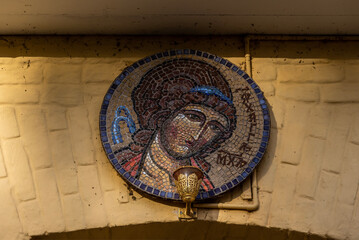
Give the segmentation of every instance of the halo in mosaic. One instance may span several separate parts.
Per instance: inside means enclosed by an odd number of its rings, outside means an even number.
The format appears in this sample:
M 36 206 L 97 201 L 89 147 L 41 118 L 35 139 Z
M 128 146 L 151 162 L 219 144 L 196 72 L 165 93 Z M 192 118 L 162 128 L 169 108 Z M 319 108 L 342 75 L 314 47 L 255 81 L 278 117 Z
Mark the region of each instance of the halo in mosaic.
M 270 121 L 267 105 L 262 93 L 256 83 L 238 67 L 223 58 L 204 52 L 185 49 L 167 51 L 150 56 L 140 60 L 124 70 L 114 81 L 105 95 L 100 114 L 100 125 L 101 139 L 106 153 L 112 165 L 127 182 L 140 190 L 161 198 L 179 200 L 172 174 L 178 167 L 188 165 L 199 167 L 204 173 L 204 177 L 197 200 L 207 199 L 216 196 L 233 188 L 246 178 L 258 164 L 266 149 L 269 137 Z

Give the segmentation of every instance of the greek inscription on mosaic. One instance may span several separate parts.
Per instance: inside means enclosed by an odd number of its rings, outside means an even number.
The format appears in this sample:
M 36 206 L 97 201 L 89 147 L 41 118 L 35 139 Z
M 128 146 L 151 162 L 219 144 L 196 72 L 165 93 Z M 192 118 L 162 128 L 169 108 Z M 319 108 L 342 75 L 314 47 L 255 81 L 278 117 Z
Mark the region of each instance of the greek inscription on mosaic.
M 234 167 L 242 167 L 246 165 L 246 161 L 243 160 L 243 158 L 242 154 L 233 154 L 223 150 L 219 150 L 218 152 L 217 159 L 217 164 L 226 165 Z

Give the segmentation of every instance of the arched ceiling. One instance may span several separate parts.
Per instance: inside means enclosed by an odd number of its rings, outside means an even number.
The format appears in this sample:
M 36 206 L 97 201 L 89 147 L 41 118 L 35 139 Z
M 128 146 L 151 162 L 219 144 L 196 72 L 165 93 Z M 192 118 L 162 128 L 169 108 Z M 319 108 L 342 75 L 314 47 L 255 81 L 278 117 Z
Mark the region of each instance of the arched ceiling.
M 225 239 L 228 240 L 240 239 L 253 240 L 293 240 L 297 239 L 318 240 L 333 240 L 333 239 L 316 235 L 289 230 L 284 229 L 270 228 L 252 225 L 239 225 L 205 221 L 195 221 L 192 222 L 151 223 L 117 227 L 111 227 L 81 230 L 72 232 L 62 233 L 54 233 L 46 235 L 32 237 L 31 240 L 62 240 L 75 239 L 88 240 L 99 239 L 106 240 L 151 239 L 186 239 L 209 240 Z
M 2 6 L 0 10 L 0 34 L 4 35 L 13 34 L 144 34 L 188 34 L 192 35 L 221 34 L 325 34 L 355 35 L 359 33 L 359 0 L 303 0 L 299 1 L 277 0 L 270 1 L 266 0 L 224 0 L 220 1 L 202 0 L 191 1 L 187 0 L 104 0 L 63 0 L 59 1 L 43 0 L 1 0 Z

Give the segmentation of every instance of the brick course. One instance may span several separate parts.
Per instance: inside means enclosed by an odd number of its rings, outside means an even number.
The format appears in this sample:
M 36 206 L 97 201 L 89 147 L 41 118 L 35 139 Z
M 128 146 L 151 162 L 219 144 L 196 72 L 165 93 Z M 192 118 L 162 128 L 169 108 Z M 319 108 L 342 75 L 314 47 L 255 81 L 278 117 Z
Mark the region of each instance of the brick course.
M 49 142 L 48 133 L 45 116 L 45 112 L 41 108 L 37 107 L 18 107 L 17 110 L 17 117 L 19 124 L 21 134 L 21 138 L 23 142 L 31 164 L 35 169 L 46 168 L 50 167 L 52 165 Z
M 5 138 L 11 138 L 18 137 L 19 135 L 19 131 L 16 117 L 14 108 L 10 107 L 0 107 L 0 137 Z
M 15 196 L 18 201 L 24 201 L 31 200 L 36 198 L 36 193 L 34 187 L 32 174 L 27 155 L 24 148 L 22 141 L 18 138 L 3 140 L 3 151 L 5 162 L 7 169 L 9 177 L 9 181 L 14 188 Z

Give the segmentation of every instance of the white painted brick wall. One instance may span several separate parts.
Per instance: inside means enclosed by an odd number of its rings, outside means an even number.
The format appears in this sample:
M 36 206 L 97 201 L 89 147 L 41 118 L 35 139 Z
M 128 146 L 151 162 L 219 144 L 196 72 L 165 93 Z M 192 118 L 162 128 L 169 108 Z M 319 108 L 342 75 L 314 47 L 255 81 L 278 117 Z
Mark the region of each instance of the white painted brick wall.
M 94 148 L 92 141 L 91 131 L 90 126 L 88 120 L 88 112 L 85 106 L 79 106 L 81 107 L 71 108 L 68 112 L 69 126 L 71 138 L 71 143 L 73 155 L 75 162 L 79 165 L 87 165 L 95 163 L 94 158 L 95 153 Z
M 19 137 L 19 132 L 18 128 L 17 121 L 14 108 L 10 107 L 0 107 L 0 136 L 3 138 L 8 138 Z
M 86 83 L 101 83 L 105 82 L 109 83 L 112 81 L 109 79 L 115 79 L 118 75 L 118 69 L 123 69 L 126 65 L 122 62 L 121 64 L 111 63 L 103 63 L 103 61 L 86 61 L 83 66 L 82 73 L 82 80 Z
M 14 103 L 17 104 L 34 104 L 39 103 L 40 93 L 37 86 L 18 85 L 12 86 L 14 85 L 0 85 L 0 104 Z
M 17 207 L 12 196 L 10 184 L 7 178 L 0 178 L 0 187 L 1 205 L 2 203 L 0 218 L 1 223 L 0 226 L 0 239 L 20 239 L 20 236 L 24 233 L 22 225 L 19 218 Z
M 337 84 L 334 84 L 321 86 L 320 88 L 320 92 L 322 100 L 322 101 L 331 103 L 342 102 L 359 102 L 359 84 L 357 83 L 341 83 Z
M 353 144 L 359 145 L 359 114 L 358 112 L 354 112 L 354 121 L 352 125 L 352 127 L 350 133 L 350 139 L 349 137 L 350 142 L 355 143 Z
M 270 210 L 271 202 L 272 198 L 272 194 L 268 192 L 264 191 L 259 191 L 258 196 L 259 194 L 259 197 L 260 211 L 256 211 L 254 212 L 249 216 L 248 223 L 249 224 L 257 225 L 262 226 L 266 226 L 267 224 L 269 214 Z
M 286 107 L 283 131 L 283 139 L 290 139 L 290 141 L 281 141 L 282 145 L 279 146 L 281 153 L 281 161 L 287 163 L 291 164 L 298 165 L 300 161 L 301 151 L 304 141 L 306 135 L 307 127 L 307 122 L 309 117 L 309 113 L 312 105 L 306 103 L 300 102 L 287 102 Z
M 310 229 L 309 227 L 310 232 L 314 232 L 323 235 L 327 233 L 332 226 L 332 222 L 334 221 L 333 217 L 331 214 L 334 208 L 336 190 L 339 185 L 339 176 L 334 173 L 323 171 L 320 174 L 317 192 L 315 198 L 315 213 L 310 224 Z
M 332 112 L 325 106 L 317 105 L 319 106 L 315 106 L 311 109 L 307 127 L 308 129 L 308 135 L 312 137 L 321 139 L 325 139 L 327 138 L 328 130 Z
M 80 82 L 81 81 L 81 77 L 82 67 L 80 64 L 76 63 L 71 63 L 71 60 L 70 63 L 49 63 L 44 66 L 44 79 L 46 83 L 59 83 L 72 84 L 76 84 Z
M 20 129 L 21 137 L 23 143 L 30 161 L 30 163 L 34 169 L 48 168 L 52 165 L 51 158 L 49 141 L 47 128 L 44 110 L 38 107 L 25 107 L 17 107 L 17 117 Z
M 347 143 L 344 154 L 342 162 L 342 167 L 340 170 L 340 179 L 339 183 L 340 183 L 338 190 L 338 202 L 343 203 L 350 205 L 354 205 L 355 201 L 356 194 L 358 190 L 359 174 L 358 175 L 359 163 L 358 159 L 359 153 L 359 146 L 351 143 Z
M 41 213 L 44 225 L 47 232 L 61 232 L 65 230 L 65 226 L 64 219 L 61 208 L 61 202 L 58 190 L 57 185 L 55 170 L 51 168 L 46 168 L 48 169 L 43 169 L 34 171 L 34 179 L 36 188 L 38 193 L 37 197 Z
M 314 215 L 315 211 L 315 201 L 312 199 L 306 197 L 298 196 L 294 199 L 293 214 L 289 217 L 290 225 L 295 230 L 301 232 L 307 232 L 310 227 L 312 219 Z
M 357 202 L 354 206 L 354 209 L 352 213 L 352 222 L 350 223 L 349 230 L 348 238 L 350 239 L 354 239 L 357 238 L 359 229 L 359 205 Z M 359 197 L 359 191 L 357 191 L 356 198 L 354 199 L 358 199 Z
M 298 101 L 311 102 L 318 102 L 319 100 L 319 90 L 317 86 L 313 85 L 293 84 L 288 85 L 284 84 L 282 84 L 277 87 L 277 96 L 281 97 L 285 99 Z
M 84 211 L 81 198 L 78 192 L 75 194 L 71 194 L 62 196 L 62 207 L 64 219 L 66 226 L 66 230 L 69 231 L 84 229 L 86 228 L 86 225 L 84 217 Z
M 30 169 L 29 161 L 22 142 L 20 138 L 14 138 L 14 139 L 3 140 L 3 150 L 6 168 L 7 168 L 9 179 L 11 186 L 14 187 L 14 191 L 16 200 L 21 201 L 25 201 L 32 200 L 36 198 L 36 194 L 33 181 L 31 167 Z
M 40 84 L 43 80 L 43 66 L 44 62 L 42 58 L 34 58 L 21 57 L 17 58 L 2 58 L 0 64 L 0 84 Z
M 289 220 L 292 214 L 292 211 L 295 199 L 295 193 L 296 179 L 298 168 L 294 165 L 284 163 L 280 163 L 277 169 L 276 178 L 274 184 L 274 191 L 273 191 L 268 221 L 269 226 L 277 226 L 280 228 L 287 228 L 291 227 Z
M 343 155 L 345 151 L 345 147 L 347 143 L 347 139 L 349 134 L 350 123 L 352 119 L 353 115 L 350 111 L 352 109 L 345 106 L 334 106 L 333 111 L 330 123 L 330 128 L 328 134 L 328 139 L 336 141 L 327 141 L 325 148 L 324 155 L 323 169 L 334 172 L 340 172 L 341 166 L 343 162 L 337 159 L 342 159 Z
M 322 159 L 324 149 L 325 141 L 317 138 L 307 137 L 304 141 L 301 154 L 301 158 L 300 163 L 298 167 L 298 172 L 296 186 L 296 190 L 299 195 L 302 196 L 313 198 L 315 194 L 316 188 L 316 184 L 318 181 L 321 168 L 321 163 L 322 165 L 323 157 Z
M 67 130 L 59 130 L 61 131 L 50 132 L 50 139 L 52 158 L 53 164 L 56 171 L 57 180 L 60 192 L 65 195 L 67 194 L 78 193 L 77 167 L 73 158 L 72 149 L 70 140 L 70 136 Z
M 257 171 L 258 177 L 258 182 L 260 186 L 260 190 L 272 193 L 273 191 L 273 185 L 276 175 L 277 168 L 280 161 L 280 157 L 277 146 L 281 145 L 279 141 L 282 137 L 277 135 L 280 134 L 278 130 L 274 129 L 272 129 L 271 134 L 271 140 L 268 146 L 267 152 L 265 153 L 265 157 L 267 160 L 262 162 L 261 165 L 261 169 L 260 167 Z
M 49 131 L 58 130 L 62 130 L 67 128 L 66 109 L 65 107 L 51 105 L 47 107 L 46 114 L 47 124 Z
M 293 64 L 291 65 L 286 65 L 278 66 L 277 70 L 278 72 L 278 78 L 277 78 L 280 83 L 285 83 L 289 82 L 294 83 L 328 83 L 337 82 L 341 81 L 344 77 L 344 71 L 342 66 L 340 66 L 329 64 L 321 64 L 303 65 L 299 64 L 297 65 Z
M 359 66 L 356 64 L 347 64 L 344 66 L 345 76 L 345 82 L 349 82 L 358 83 L 359 79 Z
M 39 203 L 37 200 L 32 200 L 30 201 L 20 202 L 17 206 L 17 210 L 23 227 L 23 231 L 29 235 L 41 235 L 45 233 L 46 231 L 45 227 L 45 223 L 42 218 Z
M 253 66 L 252 71 L 253 78 L 256 79 L 256 82 L 267 81 L 275 81 L 277 78 L 277 69 L 275 65 L 273 63 L 271 59 L 263 58 L 254 58 L 252 61 Z
M 94 227 L 103 226 L 107 224 L 107 222 L 102 193 L 98 177 L 96 165 L 92 165 L 90 166 L 78 166 L 78 174 L 80 194 L 82 200 L 86 225 L 90 227 Z
M 44 92 L 42 95 L 42 102 L 46 104 L 54 104 L 64 106 L 75 106 L 83 103 L 82 89 L 80 85 L 76 84 L 49 84 L 44 86 Z
M 60 37 L 53 37 L 49 43 L 41 36 L 27 43 L 28 49 L 43 43 L 41 49 L 34 47 L 36 57 L 31 56 L 15 57 L 23 41 L 23 37 L 15 37 L 15 45 L 6 57 L 0 57 L 0 193 L 1 197 L 0 216 L 0 239 L 28 239 L 30 235 L 132 224 L 177 221 L 177 207 L 153 201 L 129 189 L 109 163 L 101 145 L 98 127 L 98 116 L 103 96 L 113 80 L 124 68 L 140 58 L 167 48 L 196 47 L 225 57 L 239 65 L 244 66 L 243 42 L 225 37 L 215 44 L 207 42 L 205 38 L 180 41 L 175 45 L 166 38 L 142 41 L 139 36 L 135 42 L 130 39 L 123 39 L 129 47 L 119 52 L 113 38 L 102 39 L 102 46 L 84 36 L 71 44 Z M 241 224 L 252 224 L 268 227 L 283 228 L 341 239 L 359 240 L 359 193 L 358 189 L 359 151 L 359 61 L 355 55 L 359 50 L 358 42 L 338 42 L 322 44 L 315 42 L 265 42 L 252 47 L 253 78 L 264 92 L 270 106 L 272 123 L 271 140 L 266 154 L 258 169 L 258 178 L 260 209 L 254 212 L 237 211 L 199 210 L 199 219 Z M 53 41 L 61 45 L 61 49 L 54 49 Z M 81 43 L 89 45 L 84 49 Z M 346 46 L 340 50 L 338 46 Z
M 0 178 L 6 177 L 7 176 L 7 172 L 5 166 L 3 156 L 1 148 L 0 150 Z

